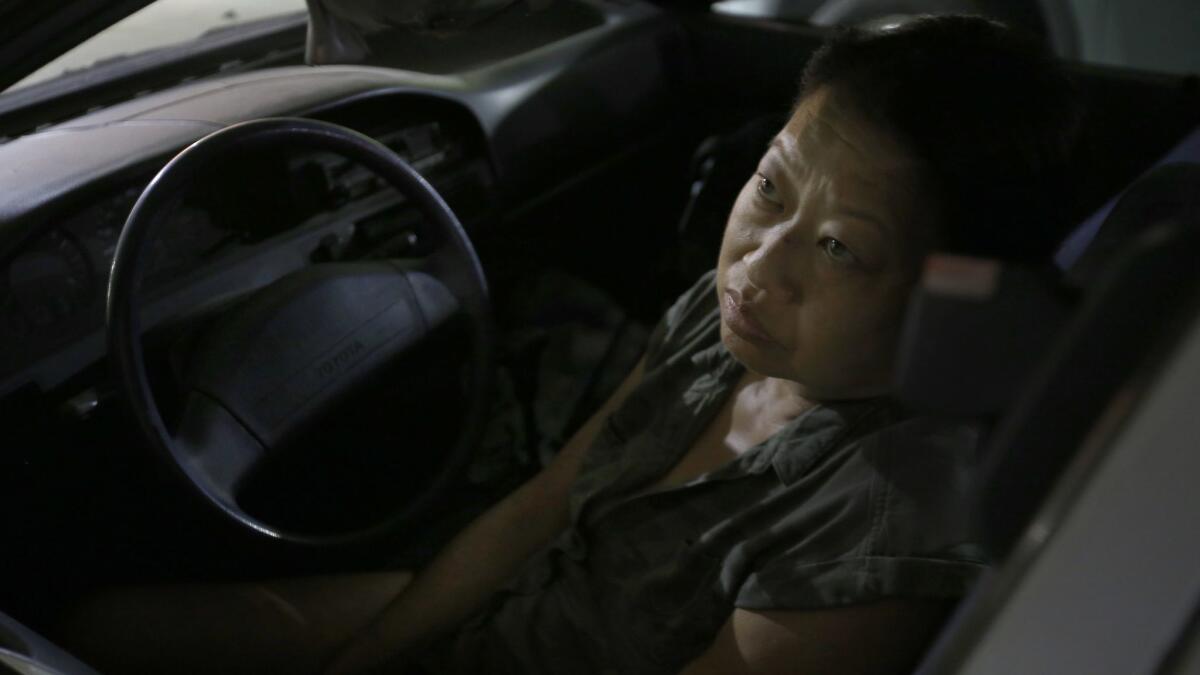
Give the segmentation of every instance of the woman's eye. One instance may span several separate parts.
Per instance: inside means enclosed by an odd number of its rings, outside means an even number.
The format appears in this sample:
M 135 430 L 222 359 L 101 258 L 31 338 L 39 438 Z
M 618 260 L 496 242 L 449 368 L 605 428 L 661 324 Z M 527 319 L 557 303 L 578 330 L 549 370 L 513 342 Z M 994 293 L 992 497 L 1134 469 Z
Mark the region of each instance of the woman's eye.
M 849 264 L 856 262 L 858 258 L 843 243 L 836 239 L 830 237 L 826 237 L 819 240 L 819 245 L 828 257 L 835 262 Z
M 778 198 L 777 189 L 773 182 L 765 176 L 761 174 L 757 174 L 758 178 L 757 185 L 757 192 L 763 197 L 772 202 L 777 202 Z

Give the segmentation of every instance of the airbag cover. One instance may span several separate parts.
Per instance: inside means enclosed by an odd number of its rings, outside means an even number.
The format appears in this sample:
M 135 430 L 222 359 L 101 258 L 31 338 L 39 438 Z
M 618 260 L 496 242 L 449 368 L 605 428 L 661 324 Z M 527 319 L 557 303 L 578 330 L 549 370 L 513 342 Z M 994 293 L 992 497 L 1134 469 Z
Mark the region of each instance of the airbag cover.
M 202 339 L 189 380 L 194 388 L 221 403 L 268 447 L 276 445 L 350 390 L 371 372 L 419 341 L 431 326 L 452 313 L 456 303 L 444 286 L 426 274 L 403 272 L 386 263 L 322 264 L 289 275 L 264 288 L 219 321 Z M 419 300 L 409 277 L 421 276 Z

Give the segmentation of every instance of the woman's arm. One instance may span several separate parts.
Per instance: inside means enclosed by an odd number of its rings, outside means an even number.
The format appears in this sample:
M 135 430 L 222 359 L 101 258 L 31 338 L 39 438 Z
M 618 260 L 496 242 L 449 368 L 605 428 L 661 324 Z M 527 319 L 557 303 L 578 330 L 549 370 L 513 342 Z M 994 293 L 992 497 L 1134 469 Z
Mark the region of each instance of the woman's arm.
M 953 602 L 938 600 L 887 599 L 874 603 L 826 609 L 798 611 L 753 611 L 736 609 L 707 650 L 683 670 L 680 675 L 897 675 L 911 672 L 952 609 Z
M 389 604 L 361 635 L 349 642 L 329 667 L 328 673 L 358 673 L 383 666 L 392 659 L 449 630 L 468 617 L 530 557 L 562 532 L 569 524 L 568 494 L 584 455 L 609 414 L 617 408 L 641 380 L 644 362 L 640 361 L 608 400 L 572 437 L 555 459 L 542 471 L 474 521 L 451 541 L 396 599 Z

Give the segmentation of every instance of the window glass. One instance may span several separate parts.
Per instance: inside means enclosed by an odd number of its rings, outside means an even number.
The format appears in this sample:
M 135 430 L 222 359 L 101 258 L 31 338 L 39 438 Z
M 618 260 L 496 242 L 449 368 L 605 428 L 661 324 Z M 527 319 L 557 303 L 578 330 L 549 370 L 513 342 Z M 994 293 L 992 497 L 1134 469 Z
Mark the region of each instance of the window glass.
M 1049 33 L 1058 37 L 1050 38 L 1057 53 L 1086 62 L 1175 74 L 1200 73 L 1200 0 L 722 0 L 713 4 L 713 11 L 729 15 L 826 24 L 829 17 L 852 17 L 853 21 L 890 18 L 905 14 L 963 11 L 977 13 L 981 11 L 998 17 L 1013 16 L 1044 17 Z M 1073 35 L 1076 39 L 1066 39 L 1062 33 Z
M 1130 0 L 1070 0 L 1080 39 L 1080 56 L 1083 61 L 1177 74 L 1200 73 L 1200 3 L 1196 0 L 1155 0 L 1149 3 Z
M 14 85 L 10 90 L 55 78 L 69 71 L 84 68 L 103 60 L 182 43 L 196 38 L 212 30 L 282 14 L 306 10 L 305 0 L 157 0 L 69 51 Z

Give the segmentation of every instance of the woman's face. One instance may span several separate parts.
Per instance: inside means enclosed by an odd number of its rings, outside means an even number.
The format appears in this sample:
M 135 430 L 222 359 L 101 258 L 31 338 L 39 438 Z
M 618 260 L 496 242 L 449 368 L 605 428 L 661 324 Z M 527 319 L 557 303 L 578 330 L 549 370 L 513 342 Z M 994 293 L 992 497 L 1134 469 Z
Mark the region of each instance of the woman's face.
M 717 290 L 722 315 L 721 336 L 733 356 L 753 372 L 798 382 L 803 395 L 817 400 L 866 397 L 885 393 L 889 386 L 896 344 L 906 300 L 917 276 L 937 214 L 930 212 L 917 164 L 897 141 L 861 117 L 834 89 L 823 87 L 809 94 L 771 145 L 735 203 L 726 228 L 718 263 Z

